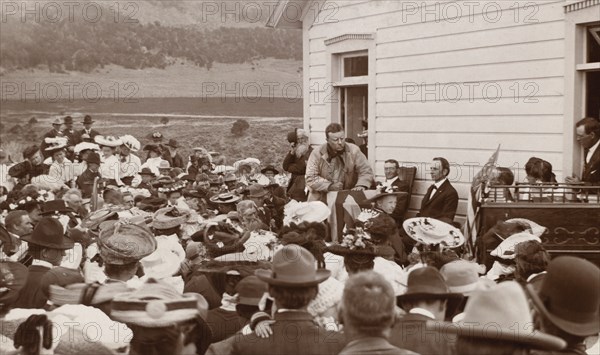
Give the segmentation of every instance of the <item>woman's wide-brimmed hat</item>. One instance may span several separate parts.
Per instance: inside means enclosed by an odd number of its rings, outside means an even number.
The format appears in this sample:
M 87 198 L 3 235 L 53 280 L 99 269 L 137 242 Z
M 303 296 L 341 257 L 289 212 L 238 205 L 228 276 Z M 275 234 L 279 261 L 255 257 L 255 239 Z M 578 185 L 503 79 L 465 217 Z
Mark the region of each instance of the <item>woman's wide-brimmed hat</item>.
M 240 160 L 235 162 L 233 166 L 236 170 L 237 171 L 239 171 L 241 167 L 246 166 L 260 166 L 261 163 L 259 159 L 253 158 L 245 158 L 247 159 Z
M 118 138 L 114 136 L 106 136 L 98 135 L 94 137 L 95 144 L 96 143 L 100 146 L 112 147 L 114 148 L 118 147 L 122 145 L 122 141 Z
M 68 143 L 68 139 L 65 137 L 48 137 L 44 139 L 44 140 L 47 145 L 47 146 L 44 151 L 51 152 L 53 152 L 52 153 L 65 148 L 66 147 Z
M 397 296 L 397 300 L 399 304 L 405 301 L 446 299 L 447 300 L 459 301 L 463 299 L 463 294 L 450 292 L 448 287 L 441 274 L 436 268 L 429 266 L 425 267 L 414 270 L 409 274 L 407 282 L 407 288 L 404 294 Z
M 231 193 L 223 193 L 211 197 L 210 200 L 211 202 L 221 204 L 227 204 L 239 202 L 240 198 L 238 195 Z
M 147 283 L 143 284 L 139 289 L 128 293 L 124 293 L 114 298 L 111 307 L 111 318 L 124 323 L 137 325 L 151 328 L 164 327 L 178 324 L 196 318 L 200 311 L 199 304 L 207 308 L 207 304 L 203 297 L 197 294 L 180 294 L 171 286 L 151 278 Z
M 548 266 L 546 274 L 538 293 L 532 284 L 528 284 L 526 289 L 535 306 L 543 316 L 560 329 L 570 334 L 585 337 L 600 333 L 600 269 L 595 265 L 585 259 L 568 256 L 561 256 L 552 260 Z
M 55 284 L 49 286 L 49 300 L 55 305 L 60 306 L 70 304 L 96 305 L 111 301 L 116 296 L 133 290 L 124 283 L 116 282 L 115 283 L 97 284 L 99 283 L 92 284 L 78 283 L 65 286 L 53 285 Z
M 161 187 L 158 188 L 158 192 L 165 193 L 165 194 L 173 192 L 181 192 L 187 185 L 185 181 L 179 180 L 180 181 L 175 181 L 171 183 L 165 184 Z
M 148 144 L 143 147 L 144 152 L 145 151 L 152 151 L 158 154 L 158 155 L 162 154 L 161 148 L 158 145 L 154 144 Z
M 87 142 L 81 142 L 74 146 L 74 153 L 77 155 L 86 150 L 97 151 L 101 150 L 100 149 L 99 145 L 95 143 Z
M 141 146 L 140 142 L 133 136 L 131 135 L 125 135 L 120 137 L 120 139 L 122 143 L 122 145 L 124 145 L 133 152 L 138 152 Z
M 67 213 L 74 211 L 67 205 L 65 201 L 61 199 L 53 200 L 44 202 L 41 206 L 41 210 L 40 215 L 45 216 L 54 214 Z
M 514 259 L 516 255 L 515 250 L 516 245 L 528 241 L 536 241 L 541 243 L 541 239 L 539 237 L 532 234 L 528 232 L 521 232 L 512 235 L 507 238 L 500 243 L 490 254 L 492 256 L 507 260 Z
M 446 333 L 457 334 L 461 337 L 470 338 L 487 339 L 502 342 L 521 344 L 528 348 L 548 350 L 560 350 L 566 347 L 566 342 L 560 338 L 534 329 L 528 302 L 525 293 L 520 285 L 513 281 L 506 281 L 486 290 L 476 292 L 470 297 L 465 309 L 463 322 L 457 323 L 426 322 L 426 328 Z M 493 331 L 490 330 L 493 323 Z
M 43 217 L 38 223 L 31 234 L 22 237 L 21 239 L 31 244 L 53 249 L 65 250 L 73 248 L 75 243 L 64 235 L 64 229 L 61 223 L 57 219 L 50 217 Z
M 272 165 L 267 165 L 266 167 L 261 170 L 262 175 L 263 174 L 266 174 L 267 172 L 271 172 L 275 175 L 279 174 L 279 171 Z
M 118 265 L 128 264 L 138 261 L 154 252 L 157 247 L 157 243 L 153 234 L 147 228 L 133 224 L 124 224 L 120 222 L 116 222 L 100 231 L 98 239 L 98 244 L 100 255 L 104 261 L 109 264 Z
M 181 210 L 174 207 L 166 207 L 158 210 L 154 213 L 152 222 L 151 226 L 156 229 L 168 229 L 178 227 L 187 221 L 190 215 L 190 211 Z
M 327 251 L 328 251 L 334 254 L 345 256 L 359 255 L 366 256 L 371 256 L 392 257 L 395 253 L 394 249 L 387 245 L 374 242 L 368 232 L 359 227 L 355 229 L 349 229 L 346 234 L 343 235 L 342 242 L 338 244 L 333 244 L 327 247 Z
M 259 269 L 272 269 L 272 263 L 265 261 L 232 261 L 210 260 L 206 260 L 201 264 L 197 265 L 194 270 L 201 273 L 214 273 L 234 275 L 239 275 L 243 277 L 254 275 L 254 272 Z
M 322 222 L 328 219 L 331 213 L 330 208 L 324 203 L 320 201 L 303 202 L 299 202 L 292 200 L 284 207 L 284 225 L 289 225 L 292 223 L 298 224 L 304 222 Z
M 425 217 L 416 217 L 404 221 L 403 227 L 408 236 L 418 242 L 429 245 L 439 244 L 447 248 L 454 248 L 462 246 L 465 241 L 465 239 L 461 231 L 457 228 L 451 225 L 433 218 Z
M 256 270 L 255 274 L 257 277 L 270 285 L 290 287 L 306 287 L 315 286 L 329 278 L 331 274 L 330 270 L 322 269 L 317 269 L 315 257 L 306 249 L 294 244 L 290 244 L 285 246 L 276 253 L 273 258 L 271 270 Z

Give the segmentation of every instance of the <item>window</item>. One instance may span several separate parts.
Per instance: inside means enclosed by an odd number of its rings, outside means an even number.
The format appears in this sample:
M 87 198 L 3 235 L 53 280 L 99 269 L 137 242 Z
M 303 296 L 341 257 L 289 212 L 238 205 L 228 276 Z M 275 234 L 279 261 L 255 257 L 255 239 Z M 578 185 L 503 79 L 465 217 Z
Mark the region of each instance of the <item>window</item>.
M 351 77 L 364 76 L 368 75 L 368 55 L 361 56 L 363 55 L 359 56 L 347 57 L 343 58 L 343 77 Z
M 586 32 L 587 39 L 586 40 L 586 69 L 584 69 L 586 86 L 585 91 L 585 116 L 600 118 L 600 26 L 592 27 L 590 26 Z

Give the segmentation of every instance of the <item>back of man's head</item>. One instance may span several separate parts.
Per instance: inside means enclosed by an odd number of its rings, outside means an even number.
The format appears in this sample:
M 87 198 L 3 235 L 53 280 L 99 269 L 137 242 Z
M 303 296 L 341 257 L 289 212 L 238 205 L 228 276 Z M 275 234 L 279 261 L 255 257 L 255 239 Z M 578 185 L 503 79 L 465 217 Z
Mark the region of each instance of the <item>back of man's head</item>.
M 395 299 L 393 288 L 381 275 L 373 271 L 366 271 L 354 275 L 349 278 L 345 285 L 342 303 L 342 315 L 344 323 L 350 330 L 363 335 L 372 336 L 381 336 L 392 326 L 394 321 Z
M 21 224 L 21 220 L 23 216 L 27 215 L 29 214 L 25 211 L 21 210 L 17 210 L 9 212 L 5 218 L 5 225 L 7 230 L 13 233 L 15 233 L 15 226 L 19 226 Z

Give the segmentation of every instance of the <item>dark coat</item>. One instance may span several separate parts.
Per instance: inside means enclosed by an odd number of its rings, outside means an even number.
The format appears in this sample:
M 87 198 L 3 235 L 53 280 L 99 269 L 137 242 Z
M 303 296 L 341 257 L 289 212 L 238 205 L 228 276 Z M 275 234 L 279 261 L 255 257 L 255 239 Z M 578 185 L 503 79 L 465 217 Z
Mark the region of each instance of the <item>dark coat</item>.
M 20 290 L 19 297 L 12 307 L 17 308 L 43 308 L 46 304 L 49 296 L 43 292 L 42 278 L 52 269 L 38 265 L 33 265 L 28 267 L 28 276 L 24 287 Z
M 163 153 L 162 157 L 163 159 L 168 161 L 170 165 L 171 168 L 180 168 L 185 170 L 187 167 L 187 160 L 182 156 L 180 152 L 176 152 L 175 156 L 171 156 L 170 152 L 168 150 Z
M 287 194 L 290 198 L 301 202 L 306 200 L 307 196 L 305 190 L 306 185 L 305 178 L 306 167 L 308 159 L 312 151 L 312 147 L 309 147 L 308 151 L 300 157 L 297 156 L 288 152 L 282 164 L 284 170 L 292 174 L 287 188 Z
M 402 228 L 402 224 L 404 220 L 404 216 L 408 208 L 410 203 L 409 198 L 410 193 L 409 188 L 409 183 L 405 181 L 399 180 L 401 179 L 396 179 L 390 186 L 397 188 L 397 192 L 405 192 L 409 194 L 409 195 L 399 195 L 397 199 L 397 203 L 395 208 L 391 215 L 394 219 L 399 228 Z
M 82 192 L 82 198 L 90 198 L 93 190 L 93 184 L 95 177 L 100 177 L 100 173 L 95 171 L 95 173 L 88 169 L 87 169 L 79 176 L 78 176 L 76 180 L 77 186 Z
M 197 274 L 199 275 L 193 275 L 190 279 L 186 281 L 184 288 L 184 293 L 191 292 L 197 293 L 203 296 L 207 300 L 210 310 L 221 306 L 221 296 L 218 294 L 209 280 L 205 275 Z
M 101 133 L 93 129 L 90 130 L 90 135 L 89 133 L 90 138 L 82 138 L 82 135 L 86 133 L 85 129 L 80 129 L 82 130 L 77 131 L 77 138 L 79 141 L 80 142 L 94 142 L 94 138 Z
M 395 323 L 389 338 L 391 344 L 399 348 L 410 350 L 422 355 L 436 355 L 440 354 L 449 355 L 456 354 L 455 347 L 455 343 L 449 341 L 455 341 L 457 338 L 431 330 L 425 328 L 425 322 L 432 320 L 425 316 L 418 314 L 409 314 L 403 316 Z
M 297 311 L 291 312 L 280 312 L 275 314 L 275 322 L 271 326 L 273 334 L 268 338 L 261 338 L 254 333 L 247 335 L 239 336 L 233 344 L 233 348 L 230 354 L 254 354 L 258 355 L 271 354 L 296 354 L 300 355 L 321 354 L 337 354 L 346 346 L 346 341 L 343 333 L 327 330 L 318 326 L 314 323 L 311 315 L 307 312 Z
M 458 205 L 459 196 L 457 192 L 447 179 L 437 190 L 430 200 L 430 187 L 422 202 L 420 211 L 418 215 L 420 217 L 428 217 L 440 220 L 451 224 L 454 219 Z
M 402 349 L 401 349 L 390 344 L 385 338 L 377 337 L 367 337 L 352 341 L 350 338 L 347 346 L 338 354 L 341 355 L 391 355 L 418 355 L 411 351 Z
M 584 166 L 581 180 L 584 182 L 596 185 L 600 185 L 600 147 L 596 149 L 596 150 L 592 156 L 589 163 L 584 162 Z
M 219 307 L 208 311 L 206 322 L 211 329 L 212 335 L 211 343 L 219 342 L 233 335 L 244 327 L 243 326 L 248 322 L 239 316 L 236 311 L 228 311 Z

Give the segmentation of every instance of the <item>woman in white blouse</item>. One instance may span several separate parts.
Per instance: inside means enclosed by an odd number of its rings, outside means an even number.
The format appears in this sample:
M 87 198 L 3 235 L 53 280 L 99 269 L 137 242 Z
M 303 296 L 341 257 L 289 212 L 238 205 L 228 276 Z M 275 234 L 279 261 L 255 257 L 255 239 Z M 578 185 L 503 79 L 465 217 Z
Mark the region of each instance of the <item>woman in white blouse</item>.
M 101 163 L 99 171 L 102 179 L 106 180 L 109 185 L 124 186 L 123 181 L 122 183 L 119 176 L 120 168 L 119 159 L 117 152 L 118 147 L 122 145 L 121 140 L 113 136 L 103 136 L 99 135 L 94 138 L 96 143 L 100 146 L 102 152 L 101 159 Z
M 57 137 L 53 138 L 46 138 L 45 140 L 48 145 L 45 150 L 51 154 L 52 162 L 49 169 L 49 176 L 56 182 L 68 185 L 74 178 L 72 162 L 66 158 L 65 148 L 67 144 L 67 138 L 61 137 Z
M 160 176 L 160 170 L 159 172 L 160 162 L 163 160 L 161 156 L 162 152 L 159 146 L 154 144 L 147 144 L 143 149 L 144 151 L 148 151 L 148 157 L 146 161 L 142 164 L 141 168 L 145 168 L 145 167 L 149 168 L 156 177 Z

